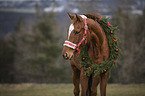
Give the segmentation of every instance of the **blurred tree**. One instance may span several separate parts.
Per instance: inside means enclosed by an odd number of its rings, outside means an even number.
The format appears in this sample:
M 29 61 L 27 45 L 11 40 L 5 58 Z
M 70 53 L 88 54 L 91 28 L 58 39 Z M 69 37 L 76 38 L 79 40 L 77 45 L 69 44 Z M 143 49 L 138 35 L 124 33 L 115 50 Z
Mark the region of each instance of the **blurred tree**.
M 134 59 L 134 64 L 132 72 L 133 72 L 132 76 L 134 77 L 134 83 L 145 83 L 145 59 L 144 61 L 145 55 L 144 57 L 145 51 L 145 18 L 144 20 L 145 14 L 145 9 L 143 10 L 143 14 L 142 16 L 138 16 L 138 18 L 134 20 L 134 25 L 135 27 L 134 34 L 135 32 L 134 37 L 136 40 L 134 41 L 135 43 L 133 47 L 134 51 L 135 51 L 134 54 L 133 59 L 134 57 L 133 61 Z
M 140 71 L 142 70 L 140 69 L 145 70 L 144 63 L 145 65 L 144 59 L 144 55 L 143 57 L 144 52 L 143 47 L 144 49 L 144 43 L 143 45 L 144 39 L 144 27 L 145 29 L 144 22 L 145 24 L 143 17 L 144 17 L 144 13 L 142 16 L 132 15 L 130 12 L 131 10 L 125 7 L 120 7 L 115 13 L 115 14 L 112 18 L 112 23 L 117 25 L 118 26 L 120 30 L 117 35 L 118 35 L 121 40 L 121 42 L 120 46 L 122 50 L 122 55 L 118 62 L 119 63 L 117 68 L 113 73 L 112 71 L 113 79 L 115 82 L 126 83 L 144 83 L 145 80 L 144 75 L 144 71 Z M 139 43 L 138 41 L 139 39 Z
M 5 83 L 5 82 L 9 83 L 14 82 L 14 67 L 12 63 L 13 61 L 14 55 L 14 51 L 15 53 L 14 49 L 12 49 L 9 45 L 10 42 L 9 42 L 4 39 L 0 39 L 0 51 L 1 49 L 0 54 L 0 83 Z
M 64 80 L 65 76 L 61 76 L 65 74 L 64 68 L 56 66 L 55 62 L 56 62 L 60 53 L 60 50 L 61 48 L 58 41 L 59 41 L 59 34 L 53 30 L 56 29 L 57 29 L 57 21 L 56 21 L 54 13 L 50 12 L 52 13 L 46 14 L 48 13 L 43 13 L 42 15 L 38 14 L 40 13 L 38 9 L 39 9 L 37 5 L 36 6 L 36 20 L 35 24 L 30 25 L 28 25 L 32 27 L 32 29 L 28 29 L 26 24 L 24 23 L 22 19 L 20 21 L 18 25 L 18 26 L 15 27 L 14 37 L 15 47 L 17 51 L 17 54 L 15 54 L 15 65 L 16 71 L 15 69 L 16 75 L 15 73 L 17 82 L 60 82 L 63 78 Z

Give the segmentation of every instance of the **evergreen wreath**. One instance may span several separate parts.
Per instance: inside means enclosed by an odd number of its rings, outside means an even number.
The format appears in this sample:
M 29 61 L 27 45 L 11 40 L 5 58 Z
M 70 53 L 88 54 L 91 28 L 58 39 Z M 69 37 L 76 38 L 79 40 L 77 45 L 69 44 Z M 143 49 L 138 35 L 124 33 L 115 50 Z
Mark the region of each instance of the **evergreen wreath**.
M 108 41 L 108 43 L 110 50 L 110 54 L 109 58 L 102 62 L 103 63 L 98 64 L 94 64 L 90 58 L 88 54 L 88 45 L 85 45 L 80 52 L 79 59 L 81 63 L 80 64 L 81 67 L 85 67 L 86 68 L 85 71 L 85 75 L 90 76 L 92 74 L 94 74 L 94 76 L 100 75 L 101 73 L 105 73 L 111 69 L 113 65 L 117 64 L 116 63 L 116 60 L 119 56 L 121 52 L 120 48 L 118 47 L 119 37 L 118 39 L 115 35 L 116 30 L 118 30 L 118 28 L 117 27 L 113 27 L 109 22 L 106 21 L 110 18 L 102 17 L 102 20 L 97 21 L 103 28 L 107 37 Z

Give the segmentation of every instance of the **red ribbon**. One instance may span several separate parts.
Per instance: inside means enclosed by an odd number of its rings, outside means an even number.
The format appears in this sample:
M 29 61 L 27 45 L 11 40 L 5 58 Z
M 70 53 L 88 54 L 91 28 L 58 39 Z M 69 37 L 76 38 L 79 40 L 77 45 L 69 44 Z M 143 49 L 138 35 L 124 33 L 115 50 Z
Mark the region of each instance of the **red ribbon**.
M 108 21 L 108 26 L 112 27 L 111 26 L 111 25 Z
M 103 71 L 106 72 L 106 70 Z
M 115 60 L 111 60 L 115 62 L 117 61 Z
M 113 39 L 114 42 L 118 41 L 116 40 L 118 39 Z
M 90 73 L 91 71 L 91 67 L 89 67 Z

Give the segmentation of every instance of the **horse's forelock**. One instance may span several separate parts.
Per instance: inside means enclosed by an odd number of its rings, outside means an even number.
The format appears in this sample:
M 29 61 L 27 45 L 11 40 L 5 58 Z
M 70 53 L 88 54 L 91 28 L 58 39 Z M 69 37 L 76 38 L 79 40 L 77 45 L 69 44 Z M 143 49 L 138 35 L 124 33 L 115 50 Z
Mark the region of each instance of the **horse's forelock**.
M 84 15 L 80 15 L 83 19 L 87 19 L 88 18 Z

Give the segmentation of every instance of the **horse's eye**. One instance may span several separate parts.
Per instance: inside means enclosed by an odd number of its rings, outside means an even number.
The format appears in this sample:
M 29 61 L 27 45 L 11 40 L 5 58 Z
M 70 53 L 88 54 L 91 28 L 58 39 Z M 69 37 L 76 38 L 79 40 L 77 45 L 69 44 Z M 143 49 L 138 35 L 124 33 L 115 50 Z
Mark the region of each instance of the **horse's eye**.
M 77 31 L 76 30 L 75 34 L 79 34 L 81 32 Z

